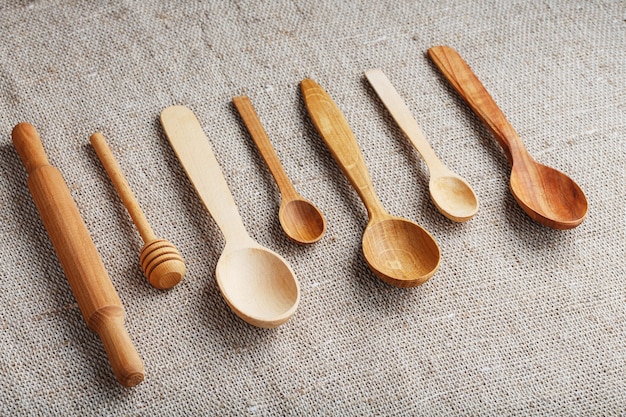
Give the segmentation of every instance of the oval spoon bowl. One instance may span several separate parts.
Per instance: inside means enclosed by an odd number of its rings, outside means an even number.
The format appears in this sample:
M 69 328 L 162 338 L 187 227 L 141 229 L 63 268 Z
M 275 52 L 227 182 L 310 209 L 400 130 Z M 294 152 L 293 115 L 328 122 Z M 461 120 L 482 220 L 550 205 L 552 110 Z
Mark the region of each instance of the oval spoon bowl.
M 443 176 L 439 177 L 431 177 L 429 184 L 429 190 L 431 199 L 440 212 L 450 219 L 457 222 L 464 222 L 474 217 L 478 210 L 479 206 L 478 200 L 471 186 L 463 179 L 456 176 Z
M 585 196 L 578 184 L 565 174 L 558 170 L 536 162 L 533 165 L 528 164 L 525 170 L 512 170 L 510 181 L 511 192 L 522 209 L 535 221 L 545 226 L 564 230 L 576 227 L 583 221 L 587 214 L 588 204 Z
M 408 220 L 396 217 L 391 217 L 372 223 L 365 230 L 362 240 L 363 252 L 367 263 L 378 277 L 389 284 L 399 287 L 414 287 L 422 284 L 432 277 L 440 264 L 440 250 L 434 238 L 422 227 Z
M 258 327 L 273 328 L 285 323 L 294 314 L 299 302 L 299 287 L 294 273 L 284 259 L 273 251 L 260 247 L 252 248 L 242 248 L 224 253 L 218 262 L 216 269 L 216 280 L 225 300 L 233 311 L 245 321 Z
M 325 233 L 326 227 L 326 221 L 320 210 L 314 205 L 308 201 L 303 199 L 296 199 L 294 200 L 284 201 L 281 205 L 279 211 L 279 221 L 286 235 L 292 240 L 297 243 L 309 244 L 319 241 Z

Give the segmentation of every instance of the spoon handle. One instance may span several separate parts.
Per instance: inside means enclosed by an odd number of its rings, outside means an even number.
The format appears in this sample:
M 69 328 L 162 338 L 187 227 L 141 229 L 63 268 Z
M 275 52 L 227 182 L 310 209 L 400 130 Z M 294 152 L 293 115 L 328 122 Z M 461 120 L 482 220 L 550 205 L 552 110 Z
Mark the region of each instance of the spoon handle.
M 265 161 L 280 190 L 282 195 L 287 200 L 295 199 L 298 195 L 295 189 L 284 170 L 276 153 L 248 96 L 240 96 L 233 98 L 233 102 L 249 132 L 262 157 Z
M 304 97 L 304 101 L 310 117 L 317 130 L 330 150 L 334 158 L 359 195 L 366 207 L 370 219 L 387 215 L 374 190 L 372 182 L 357 142 L 341 111 L 327 92 L 314 81 L 310 79 L 306 79 L 301 82 L 301 89 Z
M 420 127 L 402 98 L 380 68 L 366 71 L 365 75 L 371 85 L 404 134 L 406 135 L 425 161 L 432 176 L 436 172 L 447 172 L 449 171 L 436 155 L 434 151 L 424 136 Z
M 183 106 L 172 106 L 163 110 L 160 117 L 163 128 L 170 143 L 200 198 L 207 209 L 224 234 L 227 243 L 240 244 L 248 243 L 252 240 L 247 233 L 244 226 L 238 210 L 218 162 L 198 120 L 191 110 Z
M 467 64 L 454 49 L 447 46 L 438 46 L 428 49 L 428 55 L 445 77 L 459 94 L 488 127 L 492 132 L 503 149 L 508 160 L 512 164 L 516 155 L 520 153 L 526 153 L 524 145 L 516 132 L 485 88 Z

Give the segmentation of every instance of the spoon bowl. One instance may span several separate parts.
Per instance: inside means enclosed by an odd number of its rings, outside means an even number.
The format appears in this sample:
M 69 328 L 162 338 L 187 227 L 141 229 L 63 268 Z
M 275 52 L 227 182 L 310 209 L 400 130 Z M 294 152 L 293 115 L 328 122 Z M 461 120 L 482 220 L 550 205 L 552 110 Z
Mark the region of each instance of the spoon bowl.
M 532 160 L 532 164 L 528 164 L 525 170 L 512 170 L 510 181 L 511 192 L 518 203 L 531 218 L 541 224 L 558 229 L 568 229 L 578 226 L 585 218 L 588 207 L 586 197 L 576 182 L 562 172 L 550 167 L 543 165 Z
M 411 287 L 419 285 L 427 281 L 435 272 L 438 268 L 440 259 L 440 250 L 432 236 L 424 229 L 415 223 L 405 219 L 391 216 L 382 220 L 370 223 L 363 234 L 362 242 L 363 252 L 368 265 L 378 277 L 389 284 L 399 287 Z
M 465 180 L 455 175 L 445 175 L 447 176 L 431 177 L 429 184 L 429 190 L 431 199 L 440 212 L 453 221 L 462 222 L 466 221 L 473 217 L 477 212 L 478 208 L 478 200 L 473 190 Z
M 258 327 L 271 328 L 276 327 L 286 322 L 294 313 L 298 303 L 299 291 L 295 278 L 295 274 L 283 258 L 274 252 L 262 247 L 248 247 L 222 253 L 216 268 L 216 280 L 225 300 L 234 312 L 245 321 Z
M 325 218 L 317 207 L 307 200 L 300 198 L 290 200 L 283 200 L 279 210 L 279 220 L 286 235 L 292 240 L 298 243 L 308 244 L 316 242 L 324 235 L 326 228 Z

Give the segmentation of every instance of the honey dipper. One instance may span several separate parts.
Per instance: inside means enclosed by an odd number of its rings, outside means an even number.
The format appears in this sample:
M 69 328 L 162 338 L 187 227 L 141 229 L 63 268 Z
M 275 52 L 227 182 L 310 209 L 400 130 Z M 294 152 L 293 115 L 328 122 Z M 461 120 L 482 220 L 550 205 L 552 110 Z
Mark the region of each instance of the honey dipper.
M 96 132 L 90 138 L 91 143 L 140 234 L 144 243 L 140 253 L 140 263 L 143 271 L 150 284 L 159 289 L 169 289 L 179 283 L 185 274 L 186 268 L 181 254 L 173 244 L 167 240 L 161 238 L 157 238 L 149 224 L 110 149 L 102 133 Z

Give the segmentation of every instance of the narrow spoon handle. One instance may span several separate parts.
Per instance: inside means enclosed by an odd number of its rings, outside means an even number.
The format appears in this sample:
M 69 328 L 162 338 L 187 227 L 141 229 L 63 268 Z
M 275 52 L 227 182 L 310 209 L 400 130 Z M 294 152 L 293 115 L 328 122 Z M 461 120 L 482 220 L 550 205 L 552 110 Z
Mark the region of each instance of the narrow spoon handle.
M 328 93 L 314 81 L 310 79 L 306 79 L 301 82 L 301 88 L 309 115 L 319 133 L 330 150 L 334 158 L 359 195 L 366 207 L 370 218 L 386 216 L 386 212 L 376 194 L 361 152 L 354 136 L 341 111 L 334 102 Z
M 424 159 L 431 175 L 440 172 L 447 172 L 449 171 L 436 155 L 434 151 L 424 136 L 419 125 L 412 115 L 409 109 L 390 81 L 380 69 L 373 69 L 365 73 L 367 79 L 379 97 L 402 131 L 408 138 Z
M 247 233 L 244 226 L 238 210 L 220 167 L 199 121 L 191 110 L 183 106 L 172 106 L 163 110 L 160 117 L 162 125 L 170 143 L 200 198 L 207 209 L 224 234 L 227 243 L 238 245 L 247 244 L 252 240 Z
M 233 102 L 249 132 L 261 155 L 265 161 L 280 190 L 282 195 L 287 201 L 299 196 L 283 168 L 277 155 L 266 133 L 254 108 L 249 98 L 245 96 L 233 97 Z
M 524 145 L 516 132 L 485 88 L 467 64 L 454 49 L 447 46 L 437 46 L 428 49 L 428 55 L 445 77 L 459 94 L 490 129 L 501 146 L 511 164 L 519 153 L 527 154 Z

